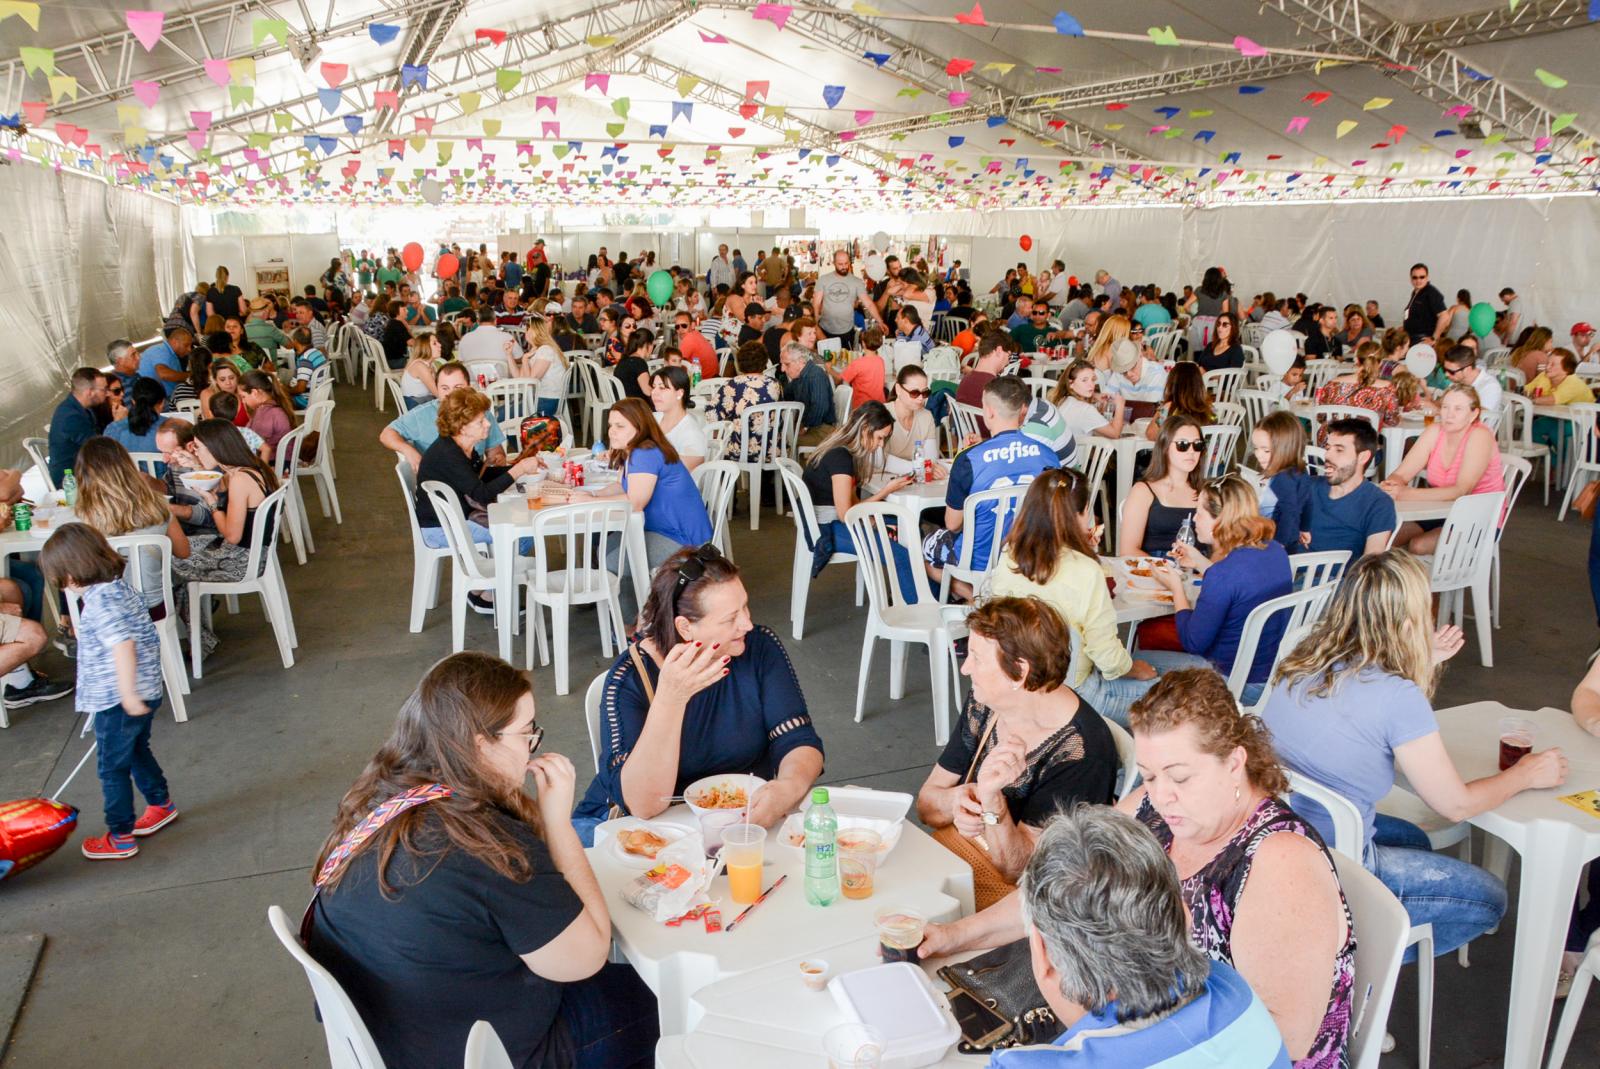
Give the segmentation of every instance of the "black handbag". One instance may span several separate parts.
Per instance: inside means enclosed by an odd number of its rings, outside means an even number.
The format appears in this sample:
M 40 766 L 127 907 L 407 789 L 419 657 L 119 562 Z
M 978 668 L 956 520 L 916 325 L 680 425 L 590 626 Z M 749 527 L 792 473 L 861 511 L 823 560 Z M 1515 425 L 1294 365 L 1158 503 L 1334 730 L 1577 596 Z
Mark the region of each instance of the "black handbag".
M 961 991 L 993 1010 L 1011 1025 L 1007 1031 L 981 1046 L 965 1035 L 959 1047 L 963 1053 L 979 1053 L 1016 1046 L 1049 1043 L 1061 1033 L 1061 1027 L 1039 990 L 1033 974 L 1027 940 L 1019 940 L 964 961 L 941 968 L 937 974 L 954 989 Z

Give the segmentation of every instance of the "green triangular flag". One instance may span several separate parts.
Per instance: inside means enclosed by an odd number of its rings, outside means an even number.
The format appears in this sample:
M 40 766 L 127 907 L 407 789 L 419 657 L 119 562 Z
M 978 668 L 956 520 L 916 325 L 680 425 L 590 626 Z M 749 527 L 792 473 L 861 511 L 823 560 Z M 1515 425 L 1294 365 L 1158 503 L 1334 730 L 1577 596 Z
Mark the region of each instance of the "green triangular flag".
M 516 69 L 501 68 L 496 71 L 496 84 L 501 93 L 508 93 L 517 86 L 522 77 L 522 73 Z
M 230 104 L 235 105 L 253 103 L 255 87 L 251 85 L 243 85 L 229 84 Z
M 288 131 L 293 129 L 294 121 L 293 117 L 290 113 L 284 112 L 277 112 L 272 115 L 274 123 L 275 129 L 283 131 Z
M 481 94 L 477 92 L 464 92 L 457 99 L 457 103 L 461 107 L 463 115 L 469 115 L 477 110 L 481 101 Z
M 288 36 L 288 25 L 286 19 L 258 18 L 253 22 L 252 31 L 252 41 L 253 47 L 259 47 L 268 36 L 274 37 L 281 45 L 286 45 Z
M 482 130 L 485 135 L 491 137 L 498 135 L 502 127 L 502 120 L 498 119 L 486 119 L 482 121 Z
M 612 103 L 612 109 L 616 115 L 624 119 L 628 117 L 630 105 L 630 98 L 623 97 L 615 99 Z
M 27 46 L 19 48 L 19 54 L 24 66 L 25 73 L 32 74 L 42 70 L 47 75 L 54 74 L 54 49 Z
M 606 124 L 605 128 L 609 136 L 614 138 L 620 135 L 624 130 L 627 124 L 620 122 Z

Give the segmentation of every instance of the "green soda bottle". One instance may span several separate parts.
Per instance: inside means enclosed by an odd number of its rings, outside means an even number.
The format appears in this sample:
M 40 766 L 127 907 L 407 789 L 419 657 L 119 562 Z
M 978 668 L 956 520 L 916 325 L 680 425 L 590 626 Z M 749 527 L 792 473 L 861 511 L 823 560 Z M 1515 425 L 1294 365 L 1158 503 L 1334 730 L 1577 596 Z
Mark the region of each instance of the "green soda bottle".
M 825 907 L 830 905 L 839 897 L 840 889 L 836 845 L 838 825 L 837 817 L 829 804 L 829 792 L 824 786 L 813 789 L 804 821 L 805 883 L 805 894 L 808 904 Z

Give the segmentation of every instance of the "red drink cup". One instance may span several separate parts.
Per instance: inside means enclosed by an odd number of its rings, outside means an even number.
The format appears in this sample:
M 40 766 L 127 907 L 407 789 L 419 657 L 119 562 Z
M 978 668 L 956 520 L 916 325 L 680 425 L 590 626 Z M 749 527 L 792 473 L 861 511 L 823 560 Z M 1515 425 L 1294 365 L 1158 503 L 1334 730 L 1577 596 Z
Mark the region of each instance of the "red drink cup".
M 1500 720 L 1499 751 L 1498 764 L 1501 771 L 1509 769 L 1523 757 L 1533 751 L 1534 725 L 1523 717 L 1505 717 Z

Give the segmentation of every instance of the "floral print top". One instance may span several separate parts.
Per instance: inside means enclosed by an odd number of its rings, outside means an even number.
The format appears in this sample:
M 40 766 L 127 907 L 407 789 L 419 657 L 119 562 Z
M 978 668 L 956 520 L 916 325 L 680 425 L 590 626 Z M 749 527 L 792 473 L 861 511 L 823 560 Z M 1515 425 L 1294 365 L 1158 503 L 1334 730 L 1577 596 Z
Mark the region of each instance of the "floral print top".
M 1379 415 L 1381 427 L 1389 427 L 1397 425 L 1401 410 L 1391 384 L 1381 381 L 1364 387 L 1355 382 L 1329 381 L 1318 390 L 1316 401 L 1318 405 L 1339 405 L 1365 408 Z M 1326 446 L 1326 431 L 1325 426 L 1318 432 L 1318 446 Z
M 775 380 L 764 374 L 741 374 L 731 378 L 720 387 L 710 407 L 710 418 L 720 421 L 727 421 L 735 425 L 729 431 L 725 456 L 734 459 L 742 458 L 742 443 L 737 424 L 742 413 L 754 405 L 780 402 L 783 398 Z M 764 430 L 753 422 L 752 430 Z M 764 421 L 766 416 L 757 417 Z
M 1209 863 L 1182 881 L 1182 894 L 1191 918 L 1193 940 L 1212 958 L 1233 965 L 1231 938 L 1235 910 L 1248 880 L 1255 853 L 1266 839 L 1276 833 L 1300 834 L 1317 844 L 1332 869 L 1333 862 L 1317 832 L 1278 798 L 1266 797 L 1234 836 Z M 1327 1009 L 1307 1057 L 1294 1061 L 1294 1069 L 1347 1069 L 1347 1041 L 1353 997 L 1355 938 L 1353 922 L 1341 888 L 1340 895 L 1347 935 L 1335 958 Z M 1155 835 L 1164 849 L 1170 852 L 1174 834 L 1146 796 L 1136 816 Z

